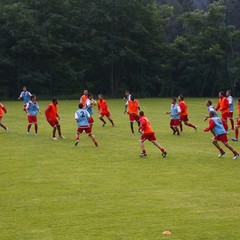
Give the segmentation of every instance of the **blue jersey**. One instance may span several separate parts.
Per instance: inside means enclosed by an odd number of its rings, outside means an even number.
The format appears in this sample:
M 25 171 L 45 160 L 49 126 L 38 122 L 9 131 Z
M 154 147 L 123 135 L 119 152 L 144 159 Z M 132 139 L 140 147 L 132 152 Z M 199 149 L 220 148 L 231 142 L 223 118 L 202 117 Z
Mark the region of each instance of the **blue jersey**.
M 22 91 L 20 95 L 20 98 L 22 98 L 25 104 L 29 102 L 30 101 L 31 93 L 27 91 Z
M 231 96 L 227 97 L 227 98 L 229 105 L 229 112 L 233 112 L 234 110 L 234 101 L 232 96 Z
M 89 126 L 89 122 L 88 119 L 90 118 L 90 114 L 84 109 L 79 109 L 79 110 L 75 112 L 75 118 L 77 121 L 78 128 L 79 127 L 87 127 Z
M 217 117 L 218 117 L 218 115 L 214 107 L 214 105 L 213 107 L 212 105 L 208 107 L 208 112 L 214 112 L 214 116 Z
M 93 116 L 93 107 L 91 105 L 92 101 L 89 99 L 86 100 L 85 108 L 83 109 L 87 110 L 91 117 L 92 114 Z
M 175 120 L 180 119 L 180 108 L 178 104 L 176 102 L 175 106 L 174 104 L 171 104 L 171 109 L 170 110 L 172 115 L 174 115 L 176 116 L 171 116 L 171 119 Z M 178 113 L 178 115 L 175 115 L 176 114 Z
M 217 117 L 214 117 L 210 119 L 213 120 L 215 124 L 214 128 L 213 129 L 214 132 L 216 136 L 223 135 L 221 134 L 226 134 L 226 131 L 223 125 L 223 123 L 221 119 L 222 118 Z
M 35 116 L 37 115 L 39 110 L 39 106 L 37 102 L 35 102 L 29 101 L 27 104 L 26 109 L 28 112 L 30 116 Z

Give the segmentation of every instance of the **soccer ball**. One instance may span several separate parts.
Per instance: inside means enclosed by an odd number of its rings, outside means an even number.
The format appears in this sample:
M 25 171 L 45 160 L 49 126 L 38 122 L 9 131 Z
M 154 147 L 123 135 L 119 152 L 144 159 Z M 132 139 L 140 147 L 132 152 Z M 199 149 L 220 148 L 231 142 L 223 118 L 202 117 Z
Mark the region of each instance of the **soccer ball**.
M 93 99 L 92 100 L 92 104 L 95 106 L 97 103 L 97 101 Z

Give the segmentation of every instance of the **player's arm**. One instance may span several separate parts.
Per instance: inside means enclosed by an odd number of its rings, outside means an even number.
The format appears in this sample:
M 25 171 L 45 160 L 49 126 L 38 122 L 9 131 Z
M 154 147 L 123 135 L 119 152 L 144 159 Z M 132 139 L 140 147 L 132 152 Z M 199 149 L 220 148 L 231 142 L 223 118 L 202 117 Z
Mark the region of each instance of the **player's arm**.
M 127 112 L 128 104 L 128 100 L 125 105 L 124 114 Z
M 73 117 L 75 117 L 75 121 L 78 122 L 79 120 L 79 118 L 77 112 L 75 112 L 75 116 Z
M 23 96 L 23 93 L 21 91 L 19 98 L 18 96 L 18 100 L 22 100 Z
M 2 106 L 2 109 L 6 115 L 7 111 L 7 110 L 5 106 Z
M 215 109 L 217 112 L 220 108 L 220 104 L 219 101 Z
M 215 122 L 211 119 L 209 121 L 209 126 L 203 130 L 206 132 L 211 131 L 214 127 L 215 126 Z

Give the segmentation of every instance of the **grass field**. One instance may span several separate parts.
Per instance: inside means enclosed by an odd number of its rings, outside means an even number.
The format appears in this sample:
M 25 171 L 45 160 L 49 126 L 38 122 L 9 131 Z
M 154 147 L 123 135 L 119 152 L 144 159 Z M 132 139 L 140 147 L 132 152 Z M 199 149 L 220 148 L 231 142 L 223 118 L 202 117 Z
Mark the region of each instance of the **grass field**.
M 4 116 L 3 121 L 10 128 L 7 134 L 0 128 L 0 239 L 7 240 L 76 240 L 171 240 L 207 240 L 240 240 L 239 226 L 240 222 L 240 159 L 232 160 L 232 153 L 226 150 L 226 155 L 222 159 L 217 158 L 218 152 L 211 143 L 211 134 L 202 132 L 207 125 L 202 119 L 206 114 L 205 99 L 186 99 L 188 104 L 190 121 L 198 126 L 197 134 L 193 129 L 185 127 L 182 136 L 173 136 L 169 128 L 169 116 L 164 113 L 170 109 L 170 99 L 140 99 L 141 106 L 152 124 L 159 142 L 165 147 L 168 153 L 167 158 L 162 158 L 159 150 L 150 143 L 146 142 L 148 154 L 147 158 L 139 158 L 140 149 L 138 141 L 139 135 L 131 136 L 127 115 L 123 115 L 124 107 L 124 100 L 109 100 L 109 105 L 116 127 L 112 128 L 109 123 L 103 128 L 99 120 L 95 109 L 95 118 L 94 133 L 99 143 L 99 148 L 94 147 L 92 141 L 85 134 L 81 135 L 79 145 L 74 147 L 76 126 L 74 119 L 74 113 L 77 109 L 78 101 L 59 101 L 59 109 L 63 133 L 67 139 L 55 141 L 51 139 L 51 128 L 47 123 L 43 114 L 39 116 L 39 136 L 34 136 L 32 128 L 32 134 L 26 135 L 27 120 L 22 108 L 22 102 L 3 102 L 8 109 L 8 113 Z M 43 112 L 49 102 L 40 101 L 39 105 Z M 170 230 L 173 235 L 167 236 L 161 235 L 164 230 Z M 239 143 L 231 143 L 236 149 L 240 151 Z M 234 137 L 232 131 L 228 138 Z

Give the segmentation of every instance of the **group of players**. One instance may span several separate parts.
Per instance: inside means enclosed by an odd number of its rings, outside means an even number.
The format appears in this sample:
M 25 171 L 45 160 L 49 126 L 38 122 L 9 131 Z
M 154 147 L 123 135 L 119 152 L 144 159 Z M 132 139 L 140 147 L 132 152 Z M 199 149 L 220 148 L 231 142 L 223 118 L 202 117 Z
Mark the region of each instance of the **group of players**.
M 214 134 L 213 143 L 220 153 L 217 157 L 222 157 L 225 153 L 218 143 L 218 141 L 222 142 L 225 146 L 233 152 L 233 159 L 237 159 L 239 155 L 237 151 L 229 144 L 227 136 L 228 130 L 227 120 L 230 119 L 231 129 L 234 130 L 234 121 L 233 119 L 234 103 L 230 90 L 226 90 L 226 98 L 224 92 L 219 92 L 219 100 L 215 109 L 211 101 L 207 99 L 206 104 L 209 114 L 205 117 L 205 121 L 210 118 L 208 128 L 203 129 L 206 132 L 210 131 Z M 79 108 L 75 113 L 75 119 L 77 124 L 77 128 L 75 146 L 77 146 L 79 142 L 79 136 L 83 131 L 89 136 L 98 148 L 98 144 L 96 139 L 92 132 L 92 128 L 94 121 L 93 116 L 93 107 L 97 104 L 99 115 L 103 128 L 106 124 L 104 117 L 106 117 L 114 128 L 114 123 L 111 117 L 107 102 L 102 94 L 98 94 L 98 101 L 95 101 L 92 94 L 87 92 L 89 91 L 85 89 L 83 94 L 80 98 Z M 139 141 L 141 150 L 140 157 L 145 157 L 147 154 L 144 144 L 145 141 L 148 140 L 153 143 L 156 147 L 160 149 L 162 156 L 166 157 L 167 153 L 157 140 L 150 122 L 143 112 L 140 108 L 139 101 L 126 89 L 124 98 L 126 101 L 124 112 L 129 114 L 130 127 L 132 134 L 135 135 L 133 124 L 135 120 L 138 125 L 138 131 L 141 135 Z M 172 130 L 174 135 L 180 135 L 183 130 L 183 123 L 187 126 L 197 130 L 198 127 L 189 122 L 188 115 L 188 108 L 183 96 L 179 94 L 178 99 L 173 98 L 171 104 L 170 111 L 165 113 L 170 115 L 170 127 Z M 27 130 L 27 134 L 30 134 L 31 125 L 34 125 L 36 135 L 38 133 L 37 114 L 41 113 L 37 102 L 36 95 L 30 93 L 25 86 L 23 89 L 18 99 L 22 99 L 24 103 L 23 110 L 26 112 L 28 120 Z M 61 132 L 61 127 L 59 122 L 60 118 L 58 111 L 58 99 L 53 97 L 52 101 L 45 110 L 45 115 L 47 121 L 53 129 L 52 136 L 53 140 L 57 140 L 56 133 L 57 132 L 60 138 L 65 139 Z M 233 141 L 238 141 L 238 137 L 240 125 L 240 99 L 238 99 L 238 112 L 239 112 L 235 129 L 235 138 L 232 138 Z M 8 128 L 2 122 L 3 112 L 7 112 L 7 108 L 0 103 L 0 126 L 8 132 Z M 217 113 L 218 109 L 221 111 L 221 119 Z

